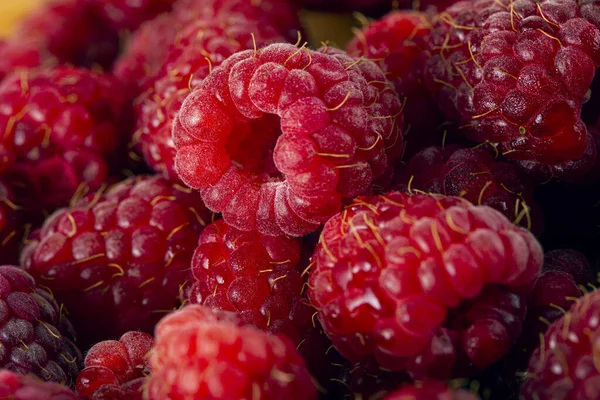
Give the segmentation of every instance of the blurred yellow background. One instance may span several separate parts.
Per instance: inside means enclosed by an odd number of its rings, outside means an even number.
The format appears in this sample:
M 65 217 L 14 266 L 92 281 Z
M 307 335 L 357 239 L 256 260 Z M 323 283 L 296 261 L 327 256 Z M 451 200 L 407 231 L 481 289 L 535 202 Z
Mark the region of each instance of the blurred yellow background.
M 41 3 L 42 0 L 0 0 L 0 36 L 7 36 L 12 30 L 16 21 L 29 10 L 37 4 Z

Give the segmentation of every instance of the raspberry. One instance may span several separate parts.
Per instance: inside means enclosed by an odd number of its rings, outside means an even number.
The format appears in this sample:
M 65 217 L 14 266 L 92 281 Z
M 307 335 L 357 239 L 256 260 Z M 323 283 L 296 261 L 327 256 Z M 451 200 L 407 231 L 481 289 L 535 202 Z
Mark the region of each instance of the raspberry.
M 88 351 L 85 360 L 85 367 L 77 378 L 77 394 L 84 399 L 99 400 L 103 399 L 122 400 L 142 399 L 142 386 L 145 381 L 145 377 L 150 374 L 149 354 L 154 344 L 154 337 L 145 333 L 132 331 L 124 334 L 118 341 L 112 340 L 103 341 L 96 344 Z
M 370 192 L 374 182 L 384 184 L 391 179 L 390 166 L 402 154 L 402 118 L 400 102 L 395 92 L 386 84 L 383 72 L 372 62 L 355 60 L 339 50 L 326 49 L 314 51 L 285 44 L 274 44 L 257 51 L 248 50 L 235 54 L 214 70 L 185 100 L 173 126 L 173 139 L 177 150 L 176 169 L 182 180 L 191 187 L 200 190 L 207 206 L 215 212 L 222 212 L 226 222 L 241 230 L 257 230 L 264 234 L 299 236 L 313 231 L 341 208 L 341 200 Z M 252 123 L 265 124 L 261 129 L 252 128 Z
M 47 219 L 43 227 L 32 235 L 32 240 L 25 248 L 22 255 L 22 266 L 33 275 L 43 280 L 59 300 L 64 303 L 81 338 L 88 343 L 120 335 L 130 330 L 151 332 L 161 313 L 177 308 L 185 294 L 180 293 L 189 274 L 190 261 L 202 227 L 212 219 L 196 193 L 158 177 L 139 176 L 122 182 L 107 191 L 84 197 L 72 207 L 60 210 Z
M 385 396 L 382 400 L 478 400 L 477 396 L 471 392 L 463 389 L 452 390 L 446 386 L 443 382 L 435 381 L 426 381 L 416 385 L 411 385 L 405 386 L 398 390 Z
M 170 314 L 159 323 L 156 330 L 156 344 L 151 359 L 152 375 L 150 376 L 148 388 L 149 400 L 161 400 L 167 398 L 174 400 L 189 400 L 203 398 L 236 400 L 258 398 L 266 400 L 277 399 L 317 399 L 317 394 L 303 361 L 293 345 L 287 338 L 276 335 L 269 335 L 250 327 L 239 327 L 233 320 L 234 316 L 214 313 L 209 309 L 198 305 L 190 305 L 177 312 Z
M 82 184 L 94 190 L 105 183 L 113 171 L 110 167 L 116 167 L 121 163 L 120 150 L 125 147 L 121 136 L 127 130 L 125 96 L 119 91 L 113 78 L 86 70 L 61 67 L 52 70 L 22 71 L 6 78 L 0 86 L 0 128 L 4 134 L 0 140 L 0 147 L 4 148 L 7 155 L 6 159 L 0 159 L 0 172 L 32 180 L 32 186 L 29 200 L 34 199 L 36 208 L 54 209 L 65 205 Z
M 410 159 L 406 165 L 401 165 L 395 177 L 395 189 L 410 192 L 415 189 L 427 192 L 461 197 L 475 204 L 489 206 L 499 211 L 510 220 L 537 233 L 542 233 L 542 216 L 538 206 L 533 202 L 533 184 L 524 173 L 515 166 L 495 159 L 491 154 L 482 148 L 462 148 L 456 145 L 441 147 L 429 147 L 422 150 Z
M 49 291 L 36 284 L 31 276 L 17 267 L 9 266 L 0 266 L 0 345 L 0 367 L 22 375 L 32 374 L 46 380 L 65 384 L 72 386 L 77 375 L 82 358 L 81 354 L 72 341 L 74 337 L 73 328 L 67 319 L 63 317 L 63 310 L 58 305 Z
M 568 312 L 559 319 L 552 323 L 540 344 L 530 359 L 526 380 L 521 390 L 521 395 L 525 400 L 534 399 L 538 400 L 563 399 L 596 399 L 600 394 L 600 373 L 597 368 L 600 349 L 600 340 L 598 326 L 600 310 L 600 292 L 594 291 L 577 300 Z
M 161 61 L 163 65 L 160 77 L 154 84 L 152 88 L 138 98 L 138 111 L 137 131 L 132 143 L 143 156 L 149 166 L 155 171 L 172 180 L 180 180 L 174 169 L 175 149 L 171 135 L 173 121 L 183 102 L 188 95 L 212 70 L 237 51 L 252 48 L 255 43 L 261 45 L 274 41 L 284 40 L 271 25 L 260 25 L 243 17 L 231 16 L 224 20 L 206 21 L 201 20 L 190 24 L 178 34 L 178 40 L 170 49 L 165 58 Z
M 405 98 L 404 113 L 407 127 L 407 132 L 414 133 L 419 141 L 424 140 L 419 136 L 427 136 L 435 134 L 438 120 L 433 114 L 438 114 L 437 105 L 422 83 L 422 72 L 426 58 L 423 50 L 430 25 L 424 13 L 409 11 L 395 11 L 355 32 L 355 36 L 348 46 L 348 52 L 354 56 L 365 57 L 374 60 L 386 74 L 387 79 L 393 83 L 401 98 Z M 436 138 L 435 142 L 440 144 L 441 140 Z M 408 139 L 407 144 L 412 141 Z M 427 114 L 427 118 L 422 117 Z
M 23 207 L 18 204 L 16 197 L 9 186 L 0 179 L 0 261 L 6 263 L 14 263 L 18 262 L 20 248 L 25 229 L 25 223 L 27 214 Z
M 17 400 L 80 400 L 72 391 L 66 387 L 53 382 L 45 382 L 30 376 L 26 376 L 15 374 L 7 370 L 0 370 L 0 398 L 4 399 Z
M 0 81 L 8 74 L 14 70 L 19 69 L 24 69 L 37 67 L 44 63 L 51 67 L 53 63 L 52 56 L 43 50 L 38 48 L 35 44 L 22 41 L 20 42 L 8 40 L 0 40 Z
M 138 29 L 141 24 L 156 17 L 160 14 L 171 10 L 175 0 L 137 0 L 133 1 L 119 0 L 90 0 L 90 3 L 100 15 L 106 19 L 114 29 L 118 30 L 123 29 L 132 31 Z
M 322 10 L 335 12 L 346 11 L 344 12 L 353 11 L 371 11 L 383 8 L 389 8 L 393 4 L 393 0 L 293 0 L 300 6 L 312 9 Z
M 312 304 L 319 310 L 318 315 L 325 331 L 341 354 L 355 362 L 374 356 L 382 367 L 393 370 L 406 370 L 416 379 L 427 377 L 442 379 L 459 376 L 468 376 L 500 359 L 517 340 L 526 311 L 525 296 L 532 289 L 541 267 L 543 252 L 531 233 L 512 224 L 496 210 L 485 206 L 476 206 L 460 198 L 421 194 L 410 196 L 397 191 L 382 196 L 360 197 L 352 204 L 325 224 L 314 258 L 315 265 L 310 273 L 308 294 Z
M 598 10 L 569 0 L 523 0 L 514 5 L 508 0 L 478 0 L 455 3 L 437 18 L 429 42 L 432 55 L 425 69 L 425 77 L 439 104 L 449 117 L 459 122 L 468 138 L 477 142 L 489 141 L 501 144 L 501 152 L 511 158 L 529 164 L 535 162 L 560 174 L 562 170 L 572 168 L 571 164 L 585 156 L 593 144 L 580 117 L 582 106 L 589 97 L 589 90 L 596 69 L 600 64 L 600 19 Z

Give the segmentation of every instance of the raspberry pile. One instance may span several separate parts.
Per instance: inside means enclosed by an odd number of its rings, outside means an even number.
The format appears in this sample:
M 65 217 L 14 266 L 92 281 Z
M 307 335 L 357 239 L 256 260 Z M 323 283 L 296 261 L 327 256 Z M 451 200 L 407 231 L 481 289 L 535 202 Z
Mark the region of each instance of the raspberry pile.
M 599 317 L 600 135 L 600 4 L 584 0 L 46 0 L 15 24 L 13 32 L 0 37 L 0 398 L 27 400 L 416 400 L 600 399 Z

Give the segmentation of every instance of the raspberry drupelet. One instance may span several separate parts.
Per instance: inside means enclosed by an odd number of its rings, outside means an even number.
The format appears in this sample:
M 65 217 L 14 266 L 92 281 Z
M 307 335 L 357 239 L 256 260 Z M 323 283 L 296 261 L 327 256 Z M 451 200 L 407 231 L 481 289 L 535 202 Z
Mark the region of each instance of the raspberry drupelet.
M 146 378 L 150 373 L 150 353 L 154 344 L 154 338 L 147 333 L 133 331 L 125 333 L 119 340 L 108 340 L 97 343 L 88 351 L 85 360 L 85 367 L 77 377 L 76 387 L 77 393 L 82 399 L 99 400 L 142 400 L 143 388 Z
M 22 254 L 21 261 L 23 267 L 52 290 L 57 299 L 65 304 L 79 335 L 87 344 L 112 337 L 117 337 L 130 330 L 151 331 L 162 314 L 178 307 L 185 298 L 185 283 L 189 276 L 189 267 L 191 258 L 204 225 L 211 222 L 212 214 L 204 207 L 199 195 L 186 188 L 158 177 L 138 176 L 119 183 L 105 192 L 99 191 L 84 197 L 69 208 L 59 210 L 47 219 L 41 229 L 33 233 Z
M 489 141 L 501 144 L 501 152 L 514 160 L 528 164 L 537 163 L 567 176 L 583 165 L 570 164 L 588 156 L 593 143 L 581 118 L 582 105 L 589 99 L 589 89 L 600 61 L 600 12 L 593 2 L 577 2 L 566 0 L 519 1 L 514 4 L 508 0 L 477 0 L 456 3 L 437 16 L 428 43 L 432 55 L 425 68 L 426 82 L 436 97 L 438 104 L 448 117 L 459 122 L 466 137 L 477 142 Z
M 57 304 L 51 292 L 36 283 L 30 275 L 18 267 L 4 265 L 0 267 L 0 367 L 22 375 L 35 375 L 44 380 L 73 386 L 82 362 L 82 355 L 73 342 L 75 338 L 73 329 L 70 323 L 64 316 L 64 310 Z
M 409 195 L 399 192 L 391 192 L 385 195 L 358 198 L 342 212 L 326 223 L 313 258 L 315 264 L 310 272 L 308 293 L 325 331 L 341 354 L 353 361 L 360 361 L 374 356 L 382 367 L 393 370 L 406 370 L 416 379 L 465 377 L 487 367 L 505 355 L 521 333 L 521 326 L 526 313 L 526 294 L 532 290 L 541 267 L 543 254 L 540 246 L 531 233 L 514 225 L 497 211 L 486 206 L 476 206 L 461 198 L 423 194 Z
M 454 390 L 446 386 L 445 382 L 435 381 L 425 381 L 418 384 L 419 385 L 414 384 L 405 386 L 383 397 L 383 400 L 478 400 L 479 398 L 473 393 L 464 389 L 458 389 Z
M 202 398 L 236 400 L 249 399 L 276 400 L 280 399 L 299 400 L 317 400 L 317 393 L 301 357 L 288 339 L 277 335 L 270 335 L 251 327 L 240 326 L 233 313 L 216 313 L 201 305 L 190 305 L 167 316 L 157 325 L 155 346 L 151 358 L 152 373 L 149 379 L 148 390 L 149 400 L 192 400 Z
M 225 221 L 241 230 L 257 230 L 263 234 L 299 236 L 314 231 L 341 208 L 342 200 L 371 192 L 374 184 L 386 186 L 392 178 L 392 164 L 401 156 L 403 119 L 400 100 L 380 69 L 371 61 L 355 60 L 342 51 L 325 48 L 315 51 L 286 44 L 272 44 L 260 50 L 237 52 L 217 68 L 186 98 L 173 124 L 173 138 L 177 152 L 175 164 L 177 173 L 186 184 L 200 191 L 207 207 L 216 212 L 222 212 Z
M 0 158 L 0 172 L 13 176 L 20 176 L 30 184 L 29 200 L 34 199 L 34 208 L 52 210 L 66 205 L 73 195 L 84 186 L 90 190 L 96 190 L 113 175 L 117 174 L 126 157 L 124 136 L 128 127 L 128 109 L 125 95 L 120 91 L 112 77 L 87 70 L 64 67 L 54 69 L 21 71 L 7 77 L 0 86 L 0 128 L 4 133 L 0 140 L 0 151 L 7 156 Z
M 40 380 L 35 377 L 17 374 L 7 370 L 0 370 L 0 398 L 14 400 L 81 400 L 68 388 L 55 382 L 45 382 Z
M 570 310 L 552 324 L 544 336 L 540 340 L 540 344 L 531 357 L 525 381 L 520 392 L 521 398 L 528 400 L 574 399 L 588 400 L 597 399 L 600 395 L 600 372 L 597 367 L 599 362 L 600 352 L 600 331 L 598 327 L 600 319 L 600 292 L 595 291 L 585 295 L 577 300 L 572 306 Z
M 153 170 L 171 180 L 180 180 L 174 169 L 176 151 L 172 137 L 172 129 L 173 121 L 183 102 L 190 93 L 209 73 L 226 59 L 238 51 L 250 49 L 255 45 L 261 46 L 267 43 L 285 41 L 272 25 L 259 24 L 242 16 L 232 15 L 223 20 L 200 20 L 189 24 L 178 33 L 178 39 L 170 48 L 162 62 L 161 72 L 152 86 L 137 99 L 137 129 L 131 144 L 143 156 L 145 161 Z
M 533 201 L 533 183 L 517 166 L 495 159 L 492 154 L 483 148 L 467 148 L 457 145 L 448 145 L 443 147 L 435 146 L 425 148 L 411 158 L 406 165 L 400 164 L 394 179 L 394 189 L 408 192 L 421 191 L 465 198 L 474 204 L 489 206 L 497 210 L 514 223 L 527 228 L 538 234 L 542 231 L 543 217 L 539 208 Z

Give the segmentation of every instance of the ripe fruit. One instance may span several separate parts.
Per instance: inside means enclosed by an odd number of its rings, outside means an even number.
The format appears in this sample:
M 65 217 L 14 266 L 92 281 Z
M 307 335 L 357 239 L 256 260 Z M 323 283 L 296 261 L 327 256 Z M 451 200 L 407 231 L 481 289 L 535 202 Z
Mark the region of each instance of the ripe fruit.
M 45 382 L 31 376 L 19 375 L 7 370 L 0 370 L 0 398 L 14 400 L 79 400 L 77 396 L 68 388 L 59 384 L 52 382 Z
M 189 24 L 178 33 L 178 39 L 161 58 L 161 70 L 151 88 L 141 95 L 137 100 L 137 131 L 131 143 L 143 156 L 145 161 L 153 170 L 171 180 L 180 181 L 174 169 L 176 151 L 172 137 L 173 121 L 183 102 L 193 89 L 215 68 L 235 52 L 272 42 L 283 41 L 281 35 L 269 24 L 260 25 L 255 21 L 233 15 L 223 20 L 199 20 Z
M 165 317 L 158 325 L 156 331 L 156 343 L 151 360 L 152 374 L 149 379 L 148 390 L 149 400 L 161 400 L 167 398 L 174 400 L 190 400 L 204 398 L 236 400 L 258 398 L 266 400 L 287 399 L 317 399 L 316 390 L 305 367 L 304 362 L 292 344 L 287 338 L 276 335 L 270 335 L 250 327 L 241 327 L 237 325 L 233 313 L 213 313 L 210 309 L 197 305 L 191 305 Z
M 126 333 L 118 340 L 105 340 L 94 345 L 88 352 L 85 359 L 85 367 L 78 376 L 76 386 L 77 394 L 84 399 L 99 400 L 105 399 L 120 400 L 142 400 L 142 387 L 145 381 L 145 377 L 150 373 L 149 359 L 151 350 L 154 344 L 154 339 L 151 335 L 140 332 L 132 331 Z
M 0 179 L 0 260 L 4 263 L 17 263 L 21 244 L 25 229 L 26 212 L 23 207 L 17 204 L 18 200 L 9 186 Z
M 158 177 L 139 176 L 119 183 L 105 193 L 101 191 L 84 197 L 69 208 L 59 210 L 46 220 L 43 227 L 33 234 L 22 255 L 22 266 L 51 289 L 58 300 L 64 303 L 80 336 L 89 343 L 120 335 L 130 330 L 152 332 L 154 325 L 164 313 L 177 308 L 185 298 L 184 287 L 189 274 L 190 261 L 200 233 L 212 217 L 196 193 Z
M 12 180 L 26 180 L 30 187 L 27 198 L 21 199 L 32 209 L 52 210 L 66 205 L 73 195 L 84 188 L 95 191 L 123 166 L 124 150 L 123 136 L 128 128 L 126 99 L 110 76 L 86 70 L 67 67 L 60 67 L 56 69 L 21 71 L 7 77 L 0 85 L 0 130 L 4 133 L 0 139 L 0 148 L 5 156 L 0 159 L 0 172 L 12 176 Z
M 98 14 L 105 18 L 115 30 L 126 29 L 126 30 L 137 30 L 143 22 L 154 18 L 160 14 L 171 10 L 175 0 L 137 0 L 133 1 L 119 0 L 88 0 Z
M 385 185 L 391 178 L 390 166 L 399 158 L 402 148 L 402 122 L 401 105 L 396 93 L 387 85 L 383 72 L 372 62 L 355 60 L 339 50 L 326 49 L 314 51 L 285 44 L 274 44 L 257 51 L 249 50 L 237 53 L 212 72 L 185 100 L 173 126 L 173 139 L 177 150 L 176 169 L 182 180 L 192 188 L 199 189 L 206 204 L 212 211 L 222 212 L 225 222 L 241 230 L 257 230 L 263 234 L 299 236 L 313 231 L 341 208 L 342 200 L 370 192 L 375 184 Z
M 527 379 L 521 388 L 521 395 L 525 400 L 574 399 L 589 400 L 598 398 L 600 394 L 600 373 L 597 366 L 600 349 L 600 332 L 598 328 L 600 309 L 600 292 L 594 291 L 578 299 L 572 306 L 570 310 L 552 324 L 542 339 L 540 344 L 531 357 L 527 374 Z
M 475 394 L 463 389 L 454 390 L 447 387 L 443 382 L 435 381 L 426 381 L 416 385 L 407 385 L 396 391 L 385 396 L 382 400 L 477 400 L 478 398 Z
M 72 386 L 80 368 L 82 357 L 80 352 L 73 342 L 75 338 L 73 328 L 63 314 L 64 310 L 58 305 L 51 292 L 36 283 L 31 276 L 18 267 L 0 265 L 0 349 L 0 367 L 22 375 L 36 375 L 42 379 Z M 0 382 L 0 394 L 3 386 Z
M 462 197 L 474 204 L 489 206 L 499 211 L 510 220 L 537 233 L 541 233 L 543 223 L 540 210 L 533 200 L 533 184 L 525 173 L 513 165 L 496 159 L 487 151 L 482 148 L 466 148 L 456 145 L 427 147 L 415 155 L 404 165 L 399 165 L 394 180 L 394 189 L 410 192 L 419 191 Z
M 471 375 L 478 369 L 484 369 L 505 355 L 521 333 L 521 325 L 526 313 L 525 295 L 532 290 L 540 270 L 543 255 L 540 245 L 528 231 L 515 226 L 497 211 L 485 206 L 477 206 L 459 198 L 423 194 L 409 195 L 398 192 L 392 192 L 382 196 L 360 197 L 344 210 L 326 223 L 313 258 L 315 264 L 310 273 L 308 294 L 312 304 L 319 310 L 319 318 L 325 331 L 341 354 L 355 362 L 374 356 L 382 367 L 393 370 L 407 370 L 416 380 L 428 377 L 443 379 Z
M 589 98 L 589 89 L 600 61 L 600 12 L 595 5 L 564 0 L 521 1 L 514 5 L 508 0 L 476 0 L 456 3 L 438 16 L 429 40 L 429 50 L 433 53 L 425 69 L 425 77 L 440 106 L 447 116 L 461 124 L 465 135 L 473 141 L 499 143 L 501 152 L 516 161 L 523 161 L 529 170 L 533 161 L 553 170 L 556 175 L 569 175 L 574 173 L 572 164 L 586 155 L 593 144 L 580 117 L 582 106 Z

